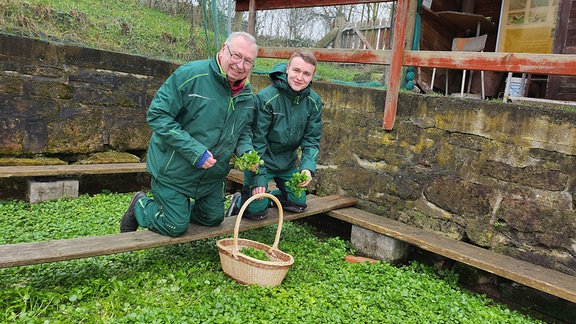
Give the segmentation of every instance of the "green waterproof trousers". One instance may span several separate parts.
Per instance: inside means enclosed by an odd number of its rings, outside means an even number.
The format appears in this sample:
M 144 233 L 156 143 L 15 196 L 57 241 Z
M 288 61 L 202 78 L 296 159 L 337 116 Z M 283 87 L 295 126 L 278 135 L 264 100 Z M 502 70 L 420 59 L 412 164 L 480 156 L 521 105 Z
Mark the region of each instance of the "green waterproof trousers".
M 140 226 L 147 228 L 152 231 L 169 236 L 179 236 L 185 233 L 188 229 L 190 223 L 206 226 L 218 226 L 224 219 L 225 182 L 200 186 L 196 191 L 195 197 L 190 197 L 160 183 L 153 177 L 151 185 L 154 198 L 141 198 L 134 208 L 134 214 Z
M 267 170 L 266 177 L 266 191 L 276 196 L 283 197 L 279 200 L 286 200 L 300 204 L 306 204 L 306 195 L 305 190 L 300 197 L 296 197 L 290 187 L 285 185 L 287 181 L 289 181 L 293 174 L 300 171 L 296 168 L 290 170 L 276 173 L 269 170 Z M 252 201 L 246 210 L 246 213 L 251 214 L 255 214 L 263 212 L 273 202 L 268 198 L 264 198 L 262 199 Z M 254 187 L 254 173 L 245 170 L 244 175 L 244 185 L 243 190 L 248 192 L 248 198 L 242 197 L 242 203 L 250 197 L 252 196 L 252 190 Z M 269 191 L 268 185 L 272 179 L 274 180 L 278 189 L 276 190 Z

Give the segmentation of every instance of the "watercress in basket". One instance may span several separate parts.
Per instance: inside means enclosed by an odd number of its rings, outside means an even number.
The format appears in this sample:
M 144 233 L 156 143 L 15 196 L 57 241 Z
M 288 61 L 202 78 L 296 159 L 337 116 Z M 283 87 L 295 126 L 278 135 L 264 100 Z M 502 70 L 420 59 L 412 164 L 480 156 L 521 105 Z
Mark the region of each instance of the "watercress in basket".
M 250 257 L 263 261 L 269 261 L 269 259 L 265 251 L 258 249 L 253 248 L 255 247 L 243 247 L 240 249 L 240 253 L 242 253 Z

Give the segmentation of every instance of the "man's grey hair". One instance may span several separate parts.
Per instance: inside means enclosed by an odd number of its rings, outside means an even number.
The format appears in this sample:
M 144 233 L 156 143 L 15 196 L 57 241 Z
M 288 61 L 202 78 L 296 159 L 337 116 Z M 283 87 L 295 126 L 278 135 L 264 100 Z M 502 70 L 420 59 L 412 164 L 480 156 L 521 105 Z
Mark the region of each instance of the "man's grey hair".
M 254 36 L 246 32 L 232 32 L 228 37 L 225 42 L 225 43 L 229 45 L 232 41 L 238 37 L 242 37 L 255 45 L 256 45 L 256 49 L 258 49 L 258 47 L 256 43 L 256 40 Z

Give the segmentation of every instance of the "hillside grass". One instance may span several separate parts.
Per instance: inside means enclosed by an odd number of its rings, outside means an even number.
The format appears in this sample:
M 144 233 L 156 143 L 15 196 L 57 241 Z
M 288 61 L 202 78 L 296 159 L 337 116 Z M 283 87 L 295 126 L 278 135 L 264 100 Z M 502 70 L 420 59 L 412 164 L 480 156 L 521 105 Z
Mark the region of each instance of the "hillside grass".
M 167 15 L 143 6 L 135 0 L 111 1 L 71 0 L 4 0 L 0 5 L 0 23 L 3 32 L 26 37 L 77 45 L 177 62 L 181 63 L 206 56 L 205 43 L 200 37 L 198 49 L 189 49 L 190 33 L 190 25 L 183 17 Z
M 209 58 L 220 48 L 215 48 L 213 32 L 197 26 L 190 38 L 190 21 L 183 15 L 169 15 L 142 5 L 138 0 L 109 1 L 71 0 L 2 0 L 0 4 L 0 32 L 37 39 L 81 46 L 141 56 L 183 64 L 188 61 Z M 337 64 L 320 62 L 317 73 L 321 80 L 339 80 L 350 82 L 359 74 L 358 69 L 345 68 Z M 287 60 L 258 58 L 253 71 L 257 73 L 266 73 L 277 63 Z M 225 41 L 225 36 L 219 42 Z

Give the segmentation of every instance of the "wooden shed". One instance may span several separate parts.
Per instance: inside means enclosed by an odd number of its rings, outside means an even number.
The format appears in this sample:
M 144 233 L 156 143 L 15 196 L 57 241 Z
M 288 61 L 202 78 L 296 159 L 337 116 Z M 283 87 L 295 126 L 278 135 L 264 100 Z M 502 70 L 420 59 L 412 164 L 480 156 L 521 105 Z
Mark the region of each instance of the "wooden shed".
M 473 37 L 477 35 L 487 35 L 483 51 L 488 52 L 532 53 L 547 54 L 576 54 L 576 0 L 484 0 L 480 1 L 468 0 L 425 0 L 421 10 L 421 36 L 420 49 L 434 51 L 451 51 L 454 38 L 463 37 Z M 512 75 L 513 80 L 521 80 L 525 86 L 518 90 L 517 96 L 568 101 L 576 101 L 576 78 L 567 76 L 556 76 L 525 74 L 520 73 Z M 438 69 L 434 72 L 432 68 L 421 68 L 416 81 L 424 90 L 431 91 L 432 84 L 435 92 L 456 93 L 461 89 L 462 73 Z M 500 72 L 484 71 L 484 88 L 487 97 L 503 97 L 508 73 Z M 470 83 L 470 93 L 477 94 L 481 93 L 481 82 L 480 73 L 475 72 Z M 448 73 L 448 90 L 446 91 L 446 73 Z M 431 80 L 433 73 L 435 78 Z

